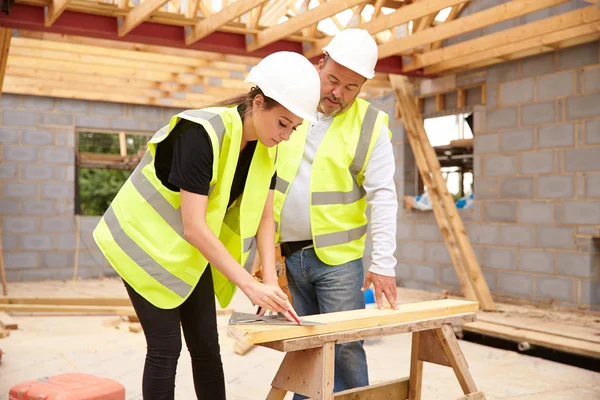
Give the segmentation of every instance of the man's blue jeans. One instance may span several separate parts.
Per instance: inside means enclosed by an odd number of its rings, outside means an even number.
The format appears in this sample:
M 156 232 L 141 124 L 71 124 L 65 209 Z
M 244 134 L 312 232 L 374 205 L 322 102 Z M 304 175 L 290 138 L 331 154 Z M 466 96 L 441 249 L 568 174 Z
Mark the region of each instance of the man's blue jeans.
M 293 306 L 297 313 L 301 316 L 365 308 L 365 299 L 361 288 L 364 283 L 364 272 L 361 258 L 345 264 L 333 266 L 322 263 L 317 256 L 313 248 L 307 248 L 296 252 L 286 258 L 287 276 L 292 297 Z M 363 341 L 335 345 L 335 367 L 334 392 L 368 385 L 368 371 L 365 352 L 363 346 Z M 306 397 L 295 394 L 294 400 L 304 399 Z

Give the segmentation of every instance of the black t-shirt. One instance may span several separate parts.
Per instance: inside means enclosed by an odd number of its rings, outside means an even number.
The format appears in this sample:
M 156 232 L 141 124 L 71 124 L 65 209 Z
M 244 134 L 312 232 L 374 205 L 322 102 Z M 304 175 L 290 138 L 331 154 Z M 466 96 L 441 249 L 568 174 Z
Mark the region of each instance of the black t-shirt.
M 182 119 L 175 127 L 166 139 L 159 143 L 156 151 L 155 164 L 157 176 L 164 186 L 173 191 L 183 190 L 202 195 L 208 195 L 212 177 L 213 159 L 213 153 L 209 135 L 202 125 Z M 240 153 L 232 184 L 228 206 L 232 204 L 242 193 L 245 185 L 251 161 L 258 141 L 250 141 Z M 275 189 L 276 172 L 271 179 L 270 189 Z

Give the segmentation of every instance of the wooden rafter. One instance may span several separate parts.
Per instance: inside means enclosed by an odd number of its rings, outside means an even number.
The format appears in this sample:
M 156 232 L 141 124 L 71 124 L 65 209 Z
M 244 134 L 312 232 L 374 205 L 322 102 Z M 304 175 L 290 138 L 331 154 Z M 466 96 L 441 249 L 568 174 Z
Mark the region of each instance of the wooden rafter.
M 118 22 L 119 26 L 118 31 L 119 36 L 122 37 L 126 35 L 144 21 L 154 12 L 167 3 L 168 0 L 145 0 L 128 12 L 128 14 L 123 18 L 119 18 Z
M 447 18 L 443 23 L 447 23 L 456 19 L 464 9 L 468 5 L 470 4 L 470 0 L 466 2 L 452 7 L 452 8 Z M 440 48 L 443 44 L 443 40 L 437 40 L 427 45 L 426 50 L 427 51 L 435 50 Z
M 46 7 L 45 14 L 45 18 L 44 25 L 47 27 L 51 26 L 65 10 L 71 1 L 72 0 L 52 0 L 50 4 Z
M 265 7 L 266 3 L 262 3 L 257 7 L 253 8 L 250 12 L 250 15 L 248 19 L 248 27 L 252 29 L 258 28 L 260 20 L 262 16 L 263 11 Z
M 200 7 L 200 3 L 202 3 L 202 0 L 187 0 L 187 4 L 186 13 L 185 11 L 186 18 L 195 18 L 198 13 L 198 11 Z
M 281 1 L 277 1 L 269 3 L 270 4 L 264 8 L 261 24 L 265 26 L 269 26 L 277 23 L 278 19 L 287 14 L 289 8 L 295 3 L 295 0 L 285 0 Z

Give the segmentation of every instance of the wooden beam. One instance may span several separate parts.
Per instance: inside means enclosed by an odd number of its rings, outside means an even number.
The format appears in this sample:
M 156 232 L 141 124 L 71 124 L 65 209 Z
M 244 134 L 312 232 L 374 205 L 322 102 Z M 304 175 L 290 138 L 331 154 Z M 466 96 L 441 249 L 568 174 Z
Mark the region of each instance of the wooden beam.
M 67 305 L 90 306 L 131 306 L 131 300 L 127 297 L 40 297 L 18 296 L 11 296 L 9 297 L 0 297 L 0 304 L 43 305 Z
M 247 45 L 247 51 L 252 52 L 262 48 L 274 42 L 285 38 L 297 32 L 322 20 L 332 16 L 342 11 L 362 3 L 367 0 L 330 0 L 318 6 L 294 17 L 283 23 L 271 27 L 257 34 Z
M 386 58 L 406 51 L 439 40 L 443 40 L 464 33 L 473 31 L 491 25 L 553 6 L 568 2 L 570 0 L 538 0 L 534 1 L 524 0 L 513 0 L 508 3 L 502 4 L 474 14 L 459 18 L 453 21 L 436 26 L 408 37 L 405 37 L 392 40 L 379 46 L 379 59 Z
M 505 45 L 552 33 L 561 29 L 566 29 L 579 26 L 596 20 L 600 14 L 600 9 L 594 6 L 590 6 L 585 8 L 576 10 L 538 21 L 519 26 L 450 46 L 444 48 L 420 55 L 414 55 L 412 63 L 405 65 L 405 71 L 411 71 L 439 63 L 485 51 Z
M 452 7 L 452 8 L 447 18 L 443 23 L 447 23 L 456 19 L 460 14 L 464 8 L 470 4 L 470 0 L 466 2 Z M 443 40 L 439 40 L 431 43 L 427 45 L 427 49 L 426 51 L 436 50 L 436 49 L 440 48 L 443 43 Z
M 196 17 L 197 16 L 200 5 L 201 2 L 202 4 L 202 0 L 187 0 L 187 8 L 185 14 L 186 18 L 187 18 L 191 19 Z
M 334 393 L 334 400 L 365 400 L 388 399 L 408 399 L 408 394 L 409 378 L 405 378 L 393 381 L 370 385 L 366 387 L 361 387 L 340 392 Z
M 10 315 L 9 315 L 5 312 L 0 312 L 0 328 L 2 328 L 8 330 L 14 330 L 18 329 L 18 325 Z
M 1 97 L 6 68 L 9 56 L 9 50 L 11 42 L 12 34 L 12 29 L 8 28 L 0 28 L 0 97 Z
M 118 36 L 122 38 L 143 22 L 154 12 L 166 4 L 168 0 L 145 0 L 128 12 L 126 16 L 118 18 Z
M 65 10 L 71 1 L 72 0 L 51 0 L 51 2 L 45 9 L 45 20 L 44 25 L 49 28 L 60 16 Z
M 192 27 L 186 30 L 185 41 L 186 45 L 190 45 L 207 36 L 214 32 L 221 27 L 251 10 L 263 4 L 269 0 L 239 0 L 234 3 L 222 9 L 218 12 L 199 22 Z

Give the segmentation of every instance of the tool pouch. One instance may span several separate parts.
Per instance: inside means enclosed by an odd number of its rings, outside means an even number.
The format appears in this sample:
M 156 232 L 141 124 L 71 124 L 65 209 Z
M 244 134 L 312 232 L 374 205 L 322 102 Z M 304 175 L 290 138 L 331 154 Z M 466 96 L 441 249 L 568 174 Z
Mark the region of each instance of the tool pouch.
M 285 259 L 281 252 L 281 246 L 276 246 L 275 251 L 275 257 L 276 271 L 278 279 L 278 284 L 282 291 L 287 295 L 291 304 L 293 298 L 289 289 L 288 281 L 286 272 Z M 263 282 L 262 275 L 263 270 L 262 265 L 258 252 L 256 252 L 253 263 L 252 268 L 252 276 L 258 281 L 262 283 Z

